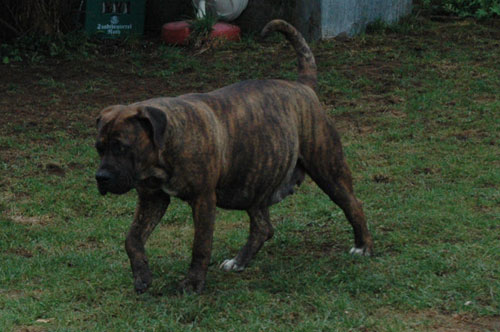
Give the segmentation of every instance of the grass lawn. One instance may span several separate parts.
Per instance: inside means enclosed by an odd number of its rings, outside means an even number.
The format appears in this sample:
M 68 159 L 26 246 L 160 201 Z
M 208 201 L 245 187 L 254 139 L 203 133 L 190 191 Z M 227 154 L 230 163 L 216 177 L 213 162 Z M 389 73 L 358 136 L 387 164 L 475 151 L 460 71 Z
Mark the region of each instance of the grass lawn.
M 248 78 L 296 78 L 295 54 L 282 38 L 260 41 L 250 38 L 201 53 L 144 41 L 134 45 L 96 47 L 86 58 L 79 55 L 0 65 L 0 330 L 20 332 L 75 331 L 500 331 L 500 19 L 479 23 L 469 20 L 436 23 L 423 18 L 412 18 L 393 28 L 377 27 L 375 32 L 350 39 L 312 43 L 319 71 L 318 95 L 339 129 L 354 178 L 357 196 L 362 200 L 375 241 L 375 257 L 352 257 L 347 253 L 353 242 L 352 229 L 340 210 L 308 179 L 297 193 L 272 208 L 271 217 L 277 232 L 243 273 L 228 273 L 218 270 L 218 263 L 233 256 L 245 240 L 249 229 L 246 212 L 218 210 L 212 261 L 204 295 L 179 294 L 176 287 L 188 268 L 193 231 L 189 207 L 175 199 L 147 245 L 154 281 L 147 294 L 135 295 L 124 240 L 135 209 L 136 194 L 100 197 L 93 177 L 99 161 L 94 149 L 95 119 L 100 109 L 111 104 L 127 103 L 157 96 L 206 91 Z

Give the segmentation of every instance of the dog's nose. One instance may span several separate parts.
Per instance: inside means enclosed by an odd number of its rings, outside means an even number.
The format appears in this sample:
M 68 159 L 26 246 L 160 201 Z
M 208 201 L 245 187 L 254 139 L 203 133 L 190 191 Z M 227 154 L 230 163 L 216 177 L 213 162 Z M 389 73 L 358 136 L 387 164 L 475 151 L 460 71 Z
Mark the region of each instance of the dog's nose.
M 100 170 L 96 173 L 95 177 L 98 182 L 103 183 L 108 182 L 111 180 L 112 176 L 110 172 L 106 170 Z

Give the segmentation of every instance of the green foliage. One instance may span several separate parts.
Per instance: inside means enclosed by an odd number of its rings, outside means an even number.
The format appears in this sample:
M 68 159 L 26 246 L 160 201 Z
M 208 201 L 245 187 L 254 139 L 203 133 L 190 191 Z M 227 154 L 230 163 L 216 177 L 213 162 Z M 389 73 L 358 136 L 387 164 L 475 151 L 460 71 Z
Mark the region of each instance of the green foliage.
M 394 33 L 408 35 L 416 35 L 422 32 L 425 27 L 425 23 L 423 22 L 422 18 L 414 15 L 410 15 L 400 19 L 400 20 L 394 23 L 387 23 L 380 19 L 376 20 L 368 25 L 365 30 L 365 33 L 370 34 L 387 34 Z M 362 34 L 360 38 L 363 38 Z
M 390 26 L 381 19 L 378 19 L 368 25 L 365 30 L 367 34 L 368 33 L 382 33 L 386 31 L 389 27 Z
M 41 35 L 36 35 L 32 34 L 21 37 L 9 43 L 0 45 L 0 57 L 5 65 L 12 62 L 26 61 L 31 62 L 40 62 L 49 57 L 70 57 L 81 56 L 86 57 L 90 56 L 97 45 L 83 32 L 71 32 L 63 36 Z
M 217 17 L 213 15 L 207 15 L 203 17 L 194 19 L 190 22 L 190 26 L 194 35 L 209 35 L 213 29 L 213 27 L 217 22 Z
M 0 3 L 0 39 L 5 40 L 10 40 L 27 35 L 46 35 L 55 36 L 72 31 L 78 27 L 78 13 L 81 8 L 82 0 L 32 0 L 28 1 L 8 0 L 2 0 Z
M 496 16 L 500 16 L 500 0 L 422 0 L 422 4 L 423 8 L 429 10 L 433 13 L 440 14 L 447 14 L 462 17 L 472 17 L 480 19 Z
M 20 49 L 7 44 L 3 44 L 1 45 L 0 46 L 0 56 L 3 64 L 8 64 L 12 62 L 17 62 L 22 61 L 21 51 Z
M 211 14 L 207 14 L 207 15 L 201 18 L 196 18 L 190 22 L 191 33 L 189 39 L 189 43 L 195 48 L 199 48 L 205 45 L 209 42 L 211 33 L 213 29 L 213 27 L 217 22 L 217 16 Z

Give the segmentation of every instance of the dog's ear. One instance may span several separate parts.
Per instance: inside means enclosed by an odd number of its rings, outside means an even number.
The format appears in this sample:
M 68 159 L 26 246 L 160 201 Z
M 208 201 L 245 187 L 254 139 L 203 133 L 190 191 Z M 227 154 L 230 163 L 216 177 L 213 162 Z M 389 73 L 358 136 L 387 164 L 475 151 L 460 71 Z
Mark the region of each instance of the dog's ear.
M 138 112 L 136 117 L 145 128 L 145 129 L 151 133 L 151 137 L 154 143 L 159 149 L 163 149 L 165 144 L 165 137 L 164 139 L 167 123 L 167 119 L 165 113 L 161 110 L 157 108 L 149 106 L 146 106 L 138 108 Z
M 112 112 L 113 110 L 122 108 L 122 106 L 118 105 L 114 105 L 116 106 L 110 106 L 102 110 L 96 119 L 96 126 L 99 131 L 101 129 L 104 124 L 102 122 L 107 114 Z

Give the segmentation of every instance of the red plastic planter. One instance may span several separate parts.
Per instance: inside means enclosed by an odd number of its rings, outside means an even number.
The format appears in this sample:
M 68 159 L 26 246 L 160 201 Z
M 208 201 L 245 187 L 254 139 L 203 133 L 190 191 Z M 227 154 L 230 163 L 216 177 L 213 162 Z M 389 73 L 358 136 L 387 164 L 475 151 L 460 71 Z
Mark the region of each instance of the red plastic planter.
M 166 43 L 171 44 L 178 44 L 182 45 L 187 43 L 187 39 L 190 33 L 190 25 L 185 21 L 179 21 L 175 22 L 165 23 L 162 28 L 162 38 Z
M 191 32 L 189 23 L 185 21 L 177 21 L 164 24 L 162 28 L 162 38 L 166 43 L 170 44 L 185 45 Z M 240 40 L 240 28 L 237 26 L 221 22 L 214 24 L 210 37 L 213 38 L 222 38 L 233 41 L 237 41 Z
M 211 38 L 224 38 L 231 41 L 239 41 L 240 39 L 240 28 L 237 26 L 226 23 L 220 22 L 215 24 L 211 33 Z

